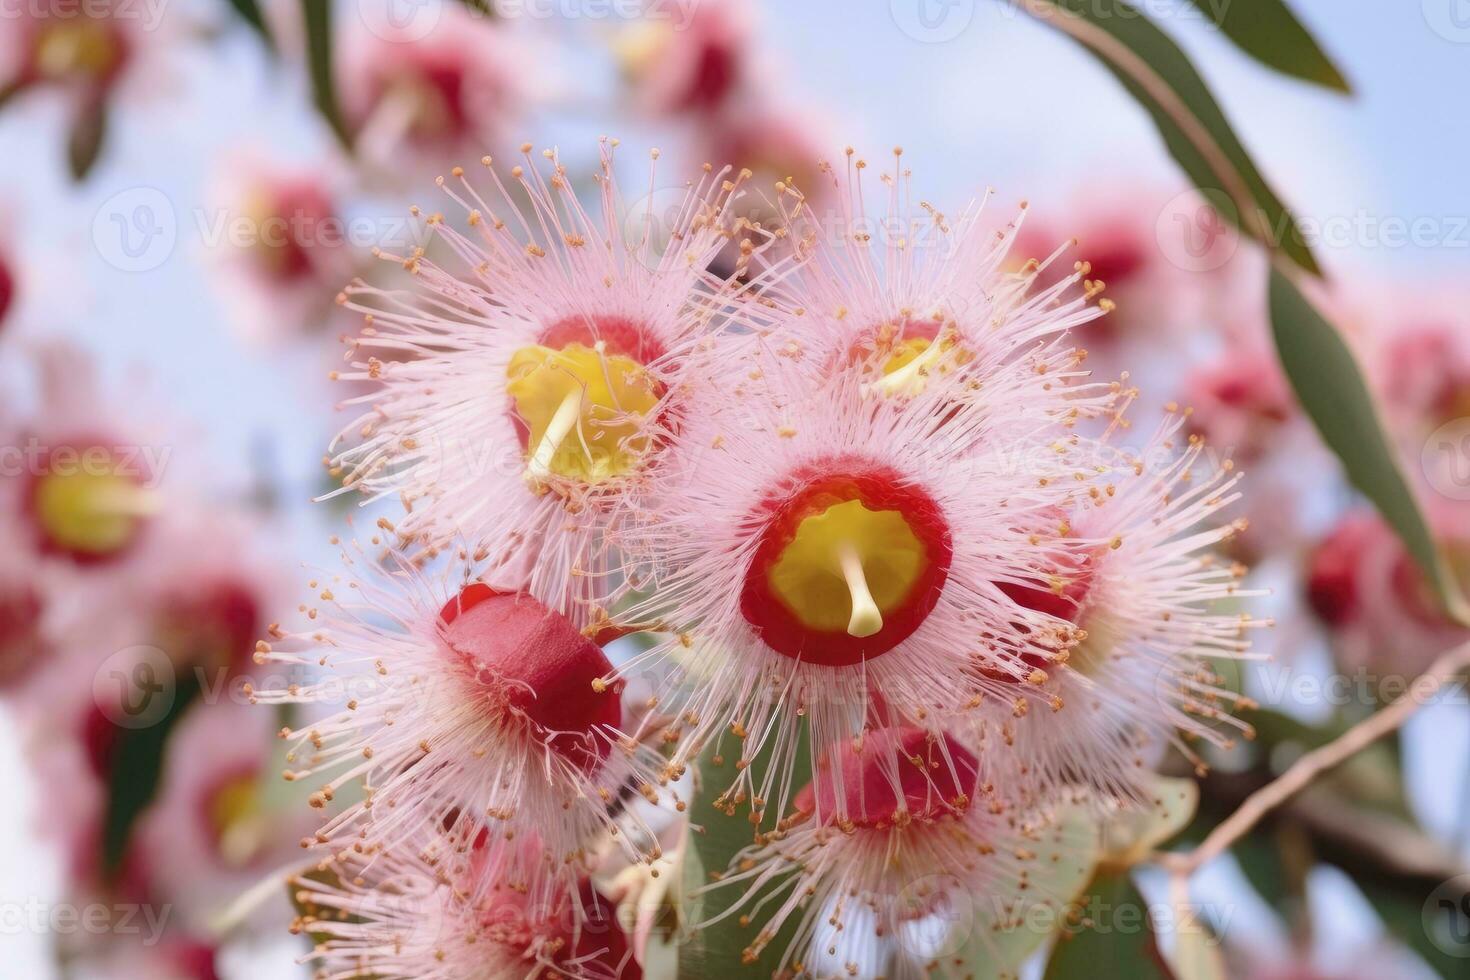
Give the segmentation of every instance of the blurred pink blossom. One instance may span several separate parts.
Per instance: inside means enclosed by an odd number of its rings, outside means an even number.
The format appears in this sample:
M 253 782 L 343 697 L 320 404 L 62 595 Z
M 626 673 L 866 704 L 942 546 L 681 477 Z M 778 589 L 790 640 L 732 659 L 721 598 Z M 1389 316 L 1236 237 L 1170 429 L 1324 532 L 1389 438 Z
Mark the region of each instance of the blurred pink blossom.
M 726 109 L 752 80 L 750 49 L 754 24 L 748 6 L 727 0 L 651 0 L 646 17 L 625 31 L 617 45 L 624 71 L 632 85 L 634 103 L 654 116 L 687 113 L 711 115 Z
M 1470 636 L 1464 628 L 1456 626 L 1440 608 L 1429 583 L 1394 531 L 1374 511 L 1363 509 L 1346 514 L 1310 555 L 1305 578 L 1306 597 L 1315 614 L 1329 628 L 1340 660 L 1347 666 L 1388 666 L 1417 674 L 1435 655 Z M 1448 543 L 1463 567 L 1470 556 L 1470 540 L 1463 538 Z
M 1075 341 L 1100 359 L 1094 366 L 1105 375 L 1126 367 L 1137 374 L 1145 361 L 1181 344 L 1190 335 L 1222 324 L 1228 317 L 1237 268 L 1245 263 L 1236 256 L 1229 230 L 1213 225 L 1202 229 L 1191 223 L 1182 241 L 1175 217 L 1213 213 L 1188 192 L 1122 179 L 1094 178 L 1064 206 L 1029 209 L 1012 254 L 1017 263 L 1030 259 L 1044 260 L 1070 238 L 1078 244 L 1045 270 L 1037 288 L 1072 274 L 1077 262 L 1088 263 L 1087 279 L 1105 286 L 1103 295 L 1117 306 L 1111 314 L 1076 332 Z
M 388 25 L 360 26 L 345 39 L 339 66 L 339 86 L 348 127 L 354 134 L 357 152 L 376 180 L 421 191 L 431 179 L 455 165 L 470 165 L 507 147 L 529 96 L 521 53 L 508 28 L 473 17 L 456 6 L 446 5 L 432 31 L 421 37 L 416 33 L 391 34 Z
M 221 173 L 213 195 L 221 224 L 215 231 L 221 237 L 212 252 L 226 308 L 238 335 L 250 342 L 267 345 L 327 332 L 327 323 L 340 316 L 333 299 L 369 257 L 366 247 L 351 240 L 348 218 L 342 212 L 341 191 L 324 166 L 291 167 L 266 161 L 254 152 L 235 153 Z
M 300 839 L 313 831 L 316 821 L 301 799 L 286 794 L 273 753 L 279 744 L 270 713 L 234 703 L 196 704 L 170 736 L 159 793 L 135 829 L 135 859 L 153 901 L 172 904 L 181 923 L 203 931 L 216 916 L 268 874 L 301 857 Z

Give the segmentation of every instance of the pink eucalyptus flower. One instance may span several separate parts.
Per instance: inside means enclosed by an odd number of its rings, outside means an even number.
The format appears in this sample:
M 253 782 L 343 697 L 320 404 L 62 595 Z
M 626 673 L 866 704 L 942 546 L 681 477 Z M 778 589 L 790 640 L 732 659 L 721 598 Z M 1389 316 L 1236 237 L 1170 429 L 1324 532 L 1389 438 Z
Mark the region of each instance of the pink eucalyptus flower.
M 1360 510 L 1347 513 L 1310 555 L 1306 576 L 1306 598 L 1320 620 L 1329 628 L 1340 662 L 1349 667 L 1390 668 L 1408 673 L 1420 672 L 1438 653 L 1466 639 L 1467 631 L 1455 625 L 1441 608 L 1427 579 L 1394 531 L 1374 511 Z M 1470 552 L 1470 538 L 1463 535 L 1449 545 L 1463 567 Z
M 738 213 L 745 223 L 772 231 L 784 228 L 788 219 L 782 212 L 782 198 L 791 199 L 799 192 L 805 205 L 825 220 L 834 217 L 831 184 L 821 171 L 822 154 L 832 141 L 825 137 L 826 121 L 809 112 L 797 111 L 778 102 L 770 93 L 761 91 L 714 114 L 700 118 L 695 140 L 697 158 L 751 172 L 746 184 L 753 189 L 742 197 Z M 724 272 L 734 268 L 740 258 L 739 243 L 733 240 L 723 249 L 714 266 Z M 816 227 L 830 229 L 831 221 Z
M 1102 290 L 1117 309 L 1078 332 L 1075 342 L 1100 356 L 1109 369 L 1143 370 L 1139 359 L 1217 321 L 1221 307 L 1240 286 L 1236 255 L 1241 237 L 1206 201 L 1186 192 L 1171 197 L 1166 190 L 1125 181 L 1094 181 L 1067 206 L 1028 215 L 1013 252 L 1015 263 L 1049 255 L 1060 240 L 1075 238 L 1076 246 L 1071 252 L 1091 287 Z M 1041 287 L 1073 270 L 1073 262 L 1056 262 L 1041 271 Z
M 668 666 L 683 683 L 668 737 L 680 740 L 674 761 L 689 762 L 709 740 L 733 731 L 745 760 L 772 746 L 766 785 L 752 786 L 750 769 L 740 769 L 734 794 L 780 803 L 782 773 L 789 771 L 804 718 L 816 753 L 859 735 L 876 711 L 929 725 L 993 699 L 1026 699 L 1032 660 L 1049 657 L 1067 626 L 1047 610 L 1026 609 L 1004 591 L 1030 581 L 1058 534 L 1054 517 L 1085 486 L 1074 477 L 1089 449 L 1064 427 L 1029 429 L 990 407 L 960 374 L 935 372 L 915 394 L 895 398 L 873 390 L 859 371 L 847 370 L 815 385 L 775 338 L 776 351 L 742 369 L 738 385 L 715 393 L 688 416 L 666 470 L 658 471 L 649 519 L 635 547 L 661 568 L 655 593 L 621 617 L 630 623 L 649 622 L 675 635 L 619 669 L 626 674 Z
M 1168 418 L 1145 451 L 1102 475 L 1065 518 L 1066 535 L 1073 547 L 1054 552 L 1026 586 L 1002 586 L 1021 606 L 1050 613 L 1076 627 L 1071 642 L 1048 661 L 1037 661 L 1029 681 L 1053 699 L 1050 712 L 1004 713 L 987 708 L 980 723 L 980 747 L 990 750 L 1006 773 L 998 781 L 1047 796 L 1060 787 L 1094 790 L 1101 802 L 1147 803 L 1151 767 L 1170 743 L 1201 764 L 1190 743 L 1202 740 L 1224 748 L 1251 727 L 1230 714 L 1239 699 L 1214 676 L 1206 658 L 1240 659 L 1249 656 L 1249 632 L 1266 624 L 1231 606 L 1252 593 L 1240 589 L 1245 567 L 1221 561 L 1210 550 L 1240 530 L 1237 524 L 1220 524 L 1217 514 L 1239 499 L 1231 466 L 1201 467 L 1202 441 L 1191 436 L 1186 447 L 1176 445 L 1184 419 Z
M 300 857 L 299 841 L 314 823 L 305 809 L 286 808 L 279 792 L 279 760 L 273 754 L 278 743 L 269 713 L 242 703 L 196 704 L 170 734 L 158 794 L 137 824 L 133 844 L 137 865 L 154 901 L 175 907 L 179 924 L 205 930 L 216 916 L 269 873 Z
M 339 66 L 343 110 L 357 150 L 376 178 L 401 187 L 443 172 L 451 165 L 470 162 L 501 151 L 509 142 L 507 135 L 522 114 L 527 98 L 524 58 L 509 29 L 473 16 L 458 7 L 444 6 L 430 33 L 421 37 L 415 22 L 396 35 L 389 24 L 360 26 L 346 38 Z
M 1029 868 L 1050 860 L 1055 836 L 1042 822 L 1020 820 L 991 801 L 982 759 L 955 738 L 910 728 L 881 728 L 839 744 L 819 763 L 814 781 L 797 794 L 793 811 L 777 829 L 737 855 L 731 869 L 713 889 L 742 888 L 746 893 L 715 920 L 743 911 L 742 922 L 759 918 L 760 924 L 743 956 L 751 963 L 790 921 L 798 923 L 780 960 L 778 976 L 797 962 L 823 976 L 890 974 L 880 966 L 906 943 L 906 931 L 926 921 L 964 922 L 964 927 L 985 928 L 965 920 L 982 895 L 993 910 L 1023 906 Z M 942 956 L 929 964 L 938 976 L 951 976 Z
M 802 261 L 785 277 L 773 297 L 793 312 L 788 329 L 816 370 L 845 371 L 857 364 L 876 389 L 891 394 L 912 394 L 936 374 L 957 373 L 1009 415 L 1013 423 L 1067 424 L 1110 403 L 1114 391 L 1102 385 L 1071 392 L 1068 386 L 1088 377 L 1067 334 L 1112 308 L 1106 300 L 1092 305 L 1093 291 L 1077 289 L 1080 274 L 1056 276 L 1046 288 L 1030 293 L 1040 274 L 1056 260 L 1026 264 L 1017 274 L 1004 271 L 1017 231 L 1017 222 L 998 230 L 986 218 L 984 201 L 950 217 L 926 203 L 915 210 L 909 172 L 901 168 L 901 150 L 894 149 L 894 172 L 880 175 L 886 205 L 868 213 L 863 178 L 869 164 L 848 149 L 844 174 L 824 163 L 821 178 L 836 209 L 823 215 L 800 192 L 783 195 Z M 1008 437 L 1018 441 L 1026 434 L 1012 429 Z M 1028 413 L 1039 408 L 1043 417 L 1034 420 Z
M 1263 348 L 1233 347 L 1216 358 L 1193 370 L 1185 379 L 1183 400 L 1191 410 L 1186 427 L 1213 445 L 1223 447 L 1237 459 L 1247 463 L 1254 463 L 1270 453 L 1280 443 L 1284 427 L 1299 416 L 1295 397 L 1274 353 Z
M 1444 426 L 1451 435 L 1470 424 L 1470 327 L 1456 297 L 1431 296 L 1427 298 L 1413 297 L 1391 306 L 1393 319 L 1378 318 L 1367 340 L 1369 363 L 1387 422 L 1411 463 L 1418 462 L 1429 468 L 1425 473 L 1433 485 L 1465 486 L 1465 452 L 1425 453 L 1426 443 Z
M 709 373 L 707 332 L 714 309 L 729 300 L 729 292 L 703 268 L 737 229 L 726 226 L 734 184 L 721 172 L 705 172 L 699 183 L 681 191 L 664 253 L 644 219 L 656 218 L 651 199 L 625 211 L 614 182 L 611 144 L 607 144 L 597 178 L 602 190 L 601 216 L 588 215 L 574 197 L 570 175 L 549 150 L 549 173 L 528 162 L 510 171 L 531 208 L 518 211 L 512 190 L 493 177 L 499 198 L 489 203 L 466 182 L 451 193 L 469 214 L 469 238 L 434 217 L 430 222 L 464 264 L 456 274 L 415 253 L 395 259 L 414 272 L 416 290 L 382 290 L 358 284 L 347 291 L 349 307 L 368 317 L 351 370 L 339 376 L 375 389 L 347 403 L 365 408 L 334 447 L 333 470 L 370 500 L 398 498 L 407 510 L 393 525 L 400 540 L 431 548 L 460 536 L 483 550 L 503 580 L 522 584 L 534 597 L 583 626 L 604 617 L 622 562 L 615 549 L 617 535 L 671 431 L 681 423 L 689 385 Z M 413 360 L 385 361 L 405 351 Z
M 268 164 L 252 157 L 233 157 L 214 194 L 221 238 L 215 256 L 233 323 L 240 335 L 258 343 L 272 343 L 324 332 L 329 322 L 340 316 L 332 300 L 368 257 L 365 248 L 358 252 L 348 236 L 348 219 L 342 212 L 338 191 L 318 168 L 290 168 Z
M 26 423 L 16 428 L 3 479 L 4 505 L 40 555 L 79 566 L 104 566 L 121 560 L 142 541 L 161 504 L 158 488 L 168 451 L 159 431 L 119 418 L 102 390 L 91 361 L 72 349 L 58 346 L 43 349 L 37 354 L 40 379 L 38 405 Z
M 171 50 L 184 37 L 184 20 L 178 16 L 164 16 L 169 5 L 128 3 L 124 0 L 91 0 L 85 3 L 18 3 L 6 12 L 6 29 L 0 32 L 0 99 L 46 92 L 58 95 L 69 107 L 72 147 L 85 146 L 103 138 L 106 131 L 106 114 L 116 102 L 152 95 L 166 80 Z
M 0 50 L 0 82 L 18 90 L 48 86 L 69 89 L 85 100 L 99 100 L 121 83 L 146 55 L 147 36 L 141 12 L 118 0 L 112 3 L 77 4 L 73 7 L 22 5 L 15 10 L 23 16 L 6 33 L 6 40 Z
M 432 838 L 411 848 L 397 848 L 370 858 L 347 854 L 341 863 L 344 873 L 326 878 L 310 875 L 293 880 L 296 902 L 303 912 L 292 929 L 318 937 L 313 952 L 302 959 L 314 962 L 322 976 L 371 976 L 425 980 L 518 980 L 524 978 L 568 977 L 589 980 L 641 980 L 642 970 L 630 954 L 627 939 L 610 903 L 585 878 L 538 901 L 495 879 L 503 873 L 509 845 L 477 850 L 468 861 L 444 859 L 458 848 Z
M 644 18 L 628 30 L 617 43 L 624 71 L 634 88 L 633 99 L 640 108 L 653 115 L 691 114 L 710 115 L 728 107 L 738 92 L 752 82 L 751 48 L 753 22 L 745 5 L 727 0 L 651 0 Z
M 139 582 L 137 559 L 149 541 L 167 492 L 162 485 L 172 450 L 161 427 L 140 413 L 121 410 L 112 395 L 103 391 L 90 360 L 65 345 L 48 345 L 32 352 L 39 377 L 34 402 L 5 420 L 0 442 L 0 550 L 0 688 L 14 695 L 21 684 L 28 690 L 18 709 L 29 715 L 34 704 L 57 707 L 40 693 L 48 691 L 74 704 L 73 688 L 85 689 L 90 681 L 71 683 L 71 666 L 61 665 L 56 675 L 61 688 L 52 689 L 50 662 L 81 657 L 88 672 L 135 624 L 134 588 Z
M 601 648 L 566 619 L 529 596 L 466 580 L 458 588 L 428 581 L 402 558 L 391 557 L 392 570 L 363 570 L 363 555 L 343 556 L 358 578 L 316 582 L 327 615 L 310 608 L 308 628 L 263 644 L 260 660 L 294 670 L 324 667 L 328 674 L 254 692 L 259 702 L 319 704 L 333 712 L 289 731 L 288 779 L 325 779 L 310 802 L 323 810 L 343 786 L 362 780 L 368 787 L 367 798 L 328 818 L 314 836 L 315 843 L 373 849 L 393 846 L 430 828 L 471 849 L 499 840 L 536 840 L 538 847 L 517 845 L 498 883 L 525 889 L 536 902 L 583 869 L 602 836 L 635 817 L 627 806 L 636 794 L 656 801 L 664 767 L 657 755 L 621 736 L 621 687 L 607 680 L 613 668 Z M 629 832 L 619 837 L 626 848 L 651 836 Z

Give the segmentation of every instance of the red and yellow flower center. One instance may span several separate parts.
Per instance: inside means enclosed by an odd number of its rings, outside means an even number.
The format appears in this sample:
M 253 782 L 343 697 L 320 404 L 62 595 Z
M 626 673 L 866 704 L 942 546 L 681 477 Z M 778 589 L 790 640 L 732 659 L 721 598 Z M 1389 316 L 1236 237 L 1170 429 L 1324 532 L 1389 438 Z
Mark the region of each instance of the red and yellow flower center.
M 77 17 L 50 20 L 40 25 L 32 41 L 30 72 L 39 81 L 101 83 L 114 76 L 121 67 L 127 54 L 127 45 L 117 28 L 106 19 Z
M 886 323 L 871 331 L 848 349 L 848 364 L 872 364 L 877 374 L 869 389 L 884 394 L 913 396 L 922 392 L 932 374 L 946 374 L 973 357 L 960 343 L 957 330 L 953 324 L 943 325 L 939 319 L 916 320 L 904 319 L 896 324 Z
M 1106 548 L 1095 552 L 1058 551 L 1053 569 L 1031 582 L 1022 584 L 1006 582 L 998 584 L 999 589 L 1021 607 L 1045 614 L 1077 628 L 1068 639 L 1067 667 L 1084 675 L 1092 674 L 1108 662 L 1120 639 L 1119 624 L 1097 600 L 1097 575 L 1101 561 L 1105 561 Z M 1027 653 L 1021 658 L 1031 668 L 1049 671 L 1053 665 L 1050 659 L 1039 654 Z M 997 679 L 1016 681 L 1027 679 L 987 669 L 986 674 Z
M 854 458 L 836 458 L 792 474 L 786 487 L 763 502 L 752 521 L 760 526 L 760 540 L 745 577 L 741 611 L 769 647 L 780 653 L 818 665 L 847 666 L 886 653 L 912 634 L 932 611 L 946 580 L 952 552 L 949 527 L 937 503 L 926 492 L 890 469 Z
M 42 548 L 84 562 L 106 560 L 124 552 L 135 540 L 156 507 L 155 495 L 145 486 L 146 474 L 139 472 L 135 454 L 121 452 L 100 443 L 75 443 L 50 450 L 38 461 L 39 467 L 31 482 L 27 499 L 29 515 Z
M 657 85 L 661 91 L 661 110 L 672 112 L 713 112 L 725 103 L 741 79 L 745 37 L 737 26 L 719 10 L 712 13 L 690 14 L 685 23 L 662 19 L 641 20 L 619 34 L 614 49 L 624 74 L 641 83 Z M 742 157 L 735 162 L 755 169 L 748 158 Z M 673 77 L 674 65 L 682 69 L 677 78 Z
M 486 708 L 499 713 L 508 710 L 531 724 L 561 756 L 586 771 L 596 770 L 611 748 L 603 733 L 617 730 L 622 720 L 619 687 L 602 681 L 613 669 L 602 649 L 582 634 L 570 621 L 525 593 L 506 593 L 477 582 L 466 587 L 440 610 L 441 632 L 448 649 L 474 669 L 477 679 L 488 686 Z
M 627 475 L 639 468 L 654 446 L 649 424 L 661 401 L 666 388 L 646 367 L 663 353 L 634 322 L 613 316 L 590 321 L 575 317 L 555 323 L 540 337 L 540 342 L 517 350 L 508 362 L 507 375 L 512 417 L 525 450 L 527 479 L 539 484 L 552 477 L 584 483 L 598 483 Z
M 794 805 L 799 814 L 817 814 L 824 822 L 847 821 L 860 828 L 880 828 L 915 821 L 931 821 L 958 814 L 973 802 L 981 778 L 978 757 L 949 735 L 938 736 L 914 727 L 878 729 L 866 734 L 859 744 L 844 739 L 819 764 L 812 783 L 799 792 Z

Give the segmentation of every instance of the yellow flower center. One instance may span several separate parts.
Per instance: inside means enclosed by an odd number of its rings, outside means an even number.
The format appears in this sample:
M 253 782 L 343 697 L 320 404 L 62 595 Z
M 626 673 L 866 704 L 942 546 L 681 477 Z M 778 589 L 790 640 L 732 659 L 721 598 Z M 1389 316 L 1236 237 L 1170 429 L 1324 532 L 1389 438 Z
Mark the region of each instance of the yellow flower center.
M 883 616 L 904 603 L 925 567 L 926 549 L 899 510 L 870 510 L 861 500 L 847 500 L 802 520 L 792 539 L 768 573 L 770 590 L 803 626 L 820 632 L 844 632 L 860 638 L 874 635 L 883 628 Z
M 207 809 L 210 826 L 218 843 L 219 853 L 226 863 L 237 867 L 246 865 L 253 859 L 266 839 L 258 777 L 254 774 L 246 774 L 229 779 L 218 787 L 210 797 Z
M 41 476 L 36 483 L 33 500 L 35 516 L 43 534 L 52 545 L 65 551 L 98 558 L 121 551 L 134 539 L 143 521 L 155 509 L 153 495 L 130 477 L 116 473 L 81 468 Z
M 45 26 L 36 38 L 35 57 L 36 69 L 41 76 L 52 81 L 63 81 L 69 79 L 100 79 L 114 69 L 121 53 L 109 25 L 95 21 L 77 20 Z
M 915 396 L 922 392 L 933 373 L 947 374 L 970 359 L 972 355 L 960 345 L 952 329 L 945 329 L 936 336 L 911 335 L 899 340 L 880 340 L 876 349 L 880 358 L 878 369 L 879 377 L 871 383 L 869 390 L 886 395 Z
M 652 436 L 647 430 L 647 420 L 660 401 L 662 386 L 639 361 L 622 354 L 609 354 L 601 341 L 590 347 L 576 341 L 558 349 L 533 344 L 514 352 L 507 369 L 507 389 L 516 415 L 526 428 L 526 476 L 537 484 L 552 476 L 585 483 L 596 483 L 623 476 L 635 470 L 651 448 Z
M 1085 632 L 1086 636 L 1069 651 L 1066 663 L 1072 670 L 1085 676 L 1092 677 L 1100 675 L 1112 661 L 1122 641 L 1127 634 L 1123 623 L 1100 608 L 1096 608 L 1081 618 L 1078 624 Z

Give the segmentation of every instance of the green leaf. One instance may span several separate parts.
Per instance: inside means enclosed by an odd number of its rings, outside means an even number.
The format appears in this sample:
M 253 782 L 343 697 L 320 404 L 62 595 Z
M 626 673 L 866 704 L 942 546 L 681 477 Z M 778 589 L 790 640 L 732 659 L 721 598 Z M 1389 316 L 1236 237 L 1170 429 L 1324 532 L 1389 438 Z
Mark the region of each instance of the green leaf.
M 699 784 L 689 813 L 693 831 L 693 856 L 685 867 L 704 880 L 686 880 L 686 892 L 709 884 L 711 875 L 725 872 L 738 852 L 753 843 L 754 827 L 744 812 L 731 815 L 714 805 L 722 790 L 735 779 L 737 755 L 732 754 L 731 738 L 725 738 L 723 755 L 719 741 L 707 748 L 697 763 Z M 768 978 L 774 973 L 795 932 L 800 916 L 792 915 L 754 963 L 742 966 L 744 952 L 757 935 L 758 922 L 742 927 L 739 913 L 698 931 L 680 949 L 680 976 L 706 976 Z M 732 907 L 744 894 L 744 885 L 737 884 L 705 891 L 696 898 L 697 909 L 689 915 L 696 922 L 708 921 Z M 797 763 L 790 784 L 794 792 L 811 780 L 809 744 L 804 722 L 802 736 L 794 757 Z M 758 777 L 769 769 L 769 745 L 751 761 L 750 771 Z M 738 753 L 739 741 L 732 747 Z
M 202 693 L 196 673 L 191 672 L 180 676 L 171 705 L 161 718 L 153 724 L 139 728 L 119 728 L 112 746 L 102 833 L 102 864 L 105 878 L 112 880 L 121 872 L 133 830 L 140 816 L 154 800 L 161 782 L 168 737 L 186 711 Z
M 1351 93 L 1351 87 L 1341 72 L 1283 0 L 1190 0 L 1193 4 L 1209 17 L 1236 46 L 1259 62 L 1284 74 L 1343 93 Z
M 301 0 L 304 28 L 306 33 L 308 66 L 315 105 L 343 147 L 351 150 L 351 139 L 341 113 L 336 94 L 332 52 L 332 17 L 330 0 Z
M 107 131 L 108 113 L 106 102 L 100 98 L 92 98 L 85 101 L 73 123 L 68 139 L 67 152 L 69 171 L 74 181 L 81 181 L 86 177 L 100 157 Z
M 257 33 L 267 49 L 274 53 L 276 49 L 274 41 L 257 0 L 227 0 L 237 15 L 251 28 Z
M 974 921 L 966 941 L 952 960 L 963 969 L 952 971 L 971 980 L 1016 980 L 1025 961 L 1064 925 L 1070 908 L 1093 878 L 1100 857 L 1097 818 L 1088 810 L 1076 806 L 1065 809 L 1036 850 L 1037 856 L 1029 868 L 1027 898 L 1024 902 L 1003 903 L 990 900 L 994 896 L 977 896 Z
M 1147 808 L 1134 808 L 1119 813 L 1101 824 L 1102 863 L 1113 870 L 1124 870 L 1147 859 L 1150 852 L 1177 835 L 1189 825 L 1196 813 L 1200 796 L 1198 784 L 1192 779 L 1157 776 L 1153 781 L 1154 806 Z
M 1025 10 L 1083 45 L 1107 67 L 1150 115 L 1173 156 L 1193 182 L 1214 202 L 1223 194 L 1229 206 L 1218 208 L 1223 216 L 1269 248 L 1280 251 L 1301 268 L 1317 276 L 1321 271 L 1295 218 L 1272 189 L 1241 142 L 1202 76 L 1175 42 L 1126 0 L 1017 0 Z
M 1377 889 L 1373 881 L 1358 881 L 1368 899 L 1383 921 L 1387 932 L 1414 951 L 1439 975 L 1446 978 L 1463 977 L 1467 960 L 1449 955 L 1435 944 L 1426 925 L 1422 904 L 1414 902 L 1395 892 Z
M 1168 976 L 1159 964 L 1158 954 L 1148 917 L 1148 905 L 1127 873 L 1104 873 L 1094 880 L 1083 903 L 1084 920 L 1071 930 L 1062 934 L 1047 966 L 1045 980 L 1092 980 L 1100 976 L 1139 978 L 1164 978 Z
M 1367 385 L 1353 355 L 1337 330 L 1322 316 L 1283 271 L 1273 266 L 1270 282 L 1269 304 L 1272 327 L 1282 365 L 1301 403 L 1325 441 L 1342 462 L 1351 482 L 1375 504 L 1429 579 L 1444 607 L 1459 621 L 1470 623 L 1470 613 L 1396 460 Z
M 1231 850 L 1242 872 L 1252 887 L 1272 908 L 1281 909 L 1291 896 L 1291 889 L 1282 854 L 1275 838 L 1270 833 L 1257 830 L 1245 836 L 1233 845 Z

